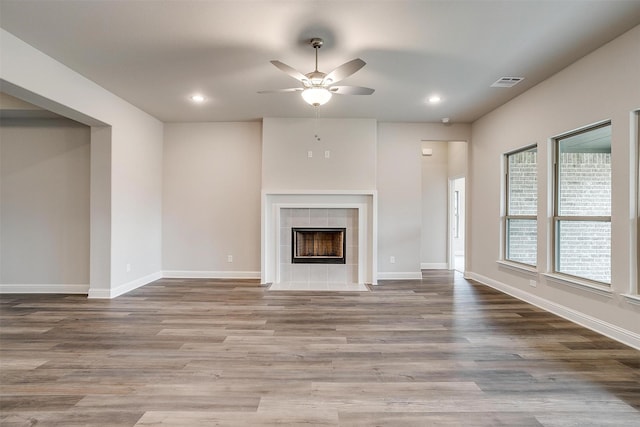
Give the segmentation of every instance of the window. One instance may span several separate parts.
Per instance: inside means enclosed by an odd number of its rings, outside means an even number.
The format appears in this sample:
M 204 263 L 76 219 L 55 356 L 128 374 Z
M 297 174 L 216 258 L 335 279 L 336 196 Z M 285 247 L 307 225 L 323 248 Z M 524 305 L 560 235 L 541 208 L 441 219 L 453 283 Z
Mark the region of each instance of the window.
M 554 272 L 565 274 L 588 280 L 609 284 L 611 279 L 611 126 L 609 122 L 591 128 L 556 138 L 554 166 L 555 179 L 554 206 Z
M 535 266 L 537 266 L 537 146 L 531 146 L 505 155 L 506 169 L 506 204 L 504 227 L 505 244 L 504 259 L 510 261 Z

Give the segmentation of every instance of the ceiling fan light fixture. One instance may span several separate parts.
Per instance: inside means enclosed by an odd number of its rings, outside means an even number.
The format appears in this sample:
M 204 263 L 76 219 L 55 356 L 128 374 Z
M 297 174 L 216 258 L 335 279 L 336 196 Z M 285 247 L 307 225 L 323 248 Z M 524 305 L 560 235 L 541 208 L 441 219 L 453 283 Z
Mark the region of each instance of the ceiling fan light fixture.
M 312 87 L 304 90 L 301 95 L 304 100 L 309 104 L 313 106 L 319 106 L 323 105 L 329 101 L 332 96 L 331 92 L 327 89 L 322 87 Z
M 202 103 L 207 99 L 201 94 L 197 93 L 190 96 L 190 100 L 194 102 L 195 103 Z

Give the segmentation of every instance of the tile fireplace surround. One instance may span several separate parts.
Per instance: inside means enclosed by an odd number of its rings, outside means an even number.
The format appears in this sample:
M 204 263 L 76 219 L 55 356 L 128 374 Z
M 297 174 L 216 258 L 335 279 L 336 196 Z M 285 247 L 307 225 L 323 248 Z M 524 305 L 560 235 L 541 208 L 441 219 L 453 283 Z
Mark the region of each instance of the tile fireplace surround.
M 358 283 L 358 214 L 357 209 L 351 208 L 281 208 L 280 213 L 280 255 L 279 270 L 276 274 L 277 282 L 305 282 Z M 346 264 L 310 264 L 306 263 L 292 264 L 292 227 L 342 227 L 346 228 L 345 236 Z
M 263 193 L 262 202 L 262 212 L 261 283 L 341 283 L 345 284 L 366 283 L 376 284 L 374 259 L 375 249 L 375 191 L 337 192 L 309 191 L 307 192 L 279 192 Z M 291 227 L 346 227 L 346 264 L 291 264 L 291 231 Z

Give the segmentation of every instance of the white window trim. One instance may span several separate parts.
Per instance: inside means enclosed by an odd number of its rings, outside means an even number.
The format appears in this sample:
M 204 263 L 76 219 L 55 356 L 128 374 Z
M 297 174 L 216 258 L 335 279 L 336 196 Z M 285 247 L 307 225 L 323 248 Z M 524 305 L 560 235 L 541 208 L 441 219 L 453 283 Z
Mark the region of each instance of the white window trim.
M 634 294 L 622 294 L 622 295 L 626 300 L 629 303 L 640 306 L 640 295 Z
M 579 217 L 575 216 L 571 217 L 556 216 L 558 199 L 558 171 L 557 166 L 558 141 L 571 135 L 608 125 L 613 127 L 611 119 L 601 121 L 591 124 L 554 136 L 549 139 L 550 145 L 550 175 L 548 191 L 550 211 L 549 223 L 548 256 L 547 273 L 543 273 L 544 276 L 556 282 L 578 288 L 592 291 L 599 294 L 608 296 L 612 295 L 612 284 L 603 282 L 593 281 L 583 277 L 571 275 L 556 271 L 557 252 L 557 223 L 565 218 L 574 221 L 589 221 L 593 218 L 597 221 L 602 221 L 605 217 Z M 611 216 L 608 216 L 608 221 L 611 225 Z
M 640 208 L 640 163 L 639 159 L 640 155 L 640 108 L 630 112 L 630 136 L 629 140 L 630 160 L 630 175 L 631 179 L 630 186 L 630 216 L 631 220 L 630 224 L 629 261 L 629 275 L 630 281 L 629 293 L 623 295 L 628 301 L 634 304 L 640 304 L 640 271 L 639 267 L 640 259 L 640 226 L 639 222 Z
M 557 283 L 588 291 L 602 296 L 613 297 L 613 293 L 611 286 L 594 281 L 590 281 L 587 279 L 583 279 L 576 276 L 561 274 L 563 273 L 543 273 L 543 275 L 551 281 Z
M 532 266 L 528 264 L 514 262 L 509 260 L 497 260 L 496 263 L 506 268 L 529 274 L 533 276 L 537 276 L 539 272 L 537 266 Z
M 512 260 L 507 258 L 508 249 L 507 244 L 508 237 L 507 228 L 508 220 L 513 219 L 534 220 L 539 226 L 539 219 L 538 212 L 534 215 L 515 215 L 517 216 L 508 215 L 508 170 L 508 159 L 510 155 L 530 150 L 534 148 L 538 149 L 538 144 L 537 142 L 502 154 L 502 167 L 503 169 L 501 187 L 502 192 L 501 205 L 500 253 L 499 259 L 496 263 L 515 270 L 529 272 L 538 272 L 538 263 L 537 258 L 540 251 L 536 250 L 536 265 L 527 264 Z M 539 208 L 539 191 L 537 191 L 538 198 L 537 207 L 537 211 Z M 540 245 L 538 237 L 536 240 L 536 246 Z M 536 162 L 536 172 L 538 169 L 538 165 Z M 539 237 L 539 227 L 537 227 L 538 235 Z

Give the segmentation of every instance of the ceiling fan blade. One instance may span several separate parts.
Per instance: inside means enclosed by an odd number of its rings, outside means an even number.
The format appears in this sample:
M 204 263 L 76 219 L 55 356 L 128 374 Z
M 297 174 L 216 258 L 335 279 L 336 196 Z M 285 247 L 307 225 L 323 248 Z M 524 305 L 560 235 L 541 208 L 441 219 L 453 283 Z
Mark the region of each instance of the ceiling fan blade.
M 323 83 L 328 84 L 332 84 L 344 79 L 349 76 L 353 74 L 362 68 L 366 63 L 362 60 L 357 58 L 343 64 L 335 69 L 325 76 Z
M 288 65 L 281 62 L 277 60 L 272 60 L 271 63 L 279 69 L 295 79 L 304 83 L 309 81 L 307 77 L 303 74 Z
M 333 86 L 329 88 L 330 92 L 335 94 L 350 95 L 372 95 L 375 91 L 374 89 L 365 87 L 349 86 Z
M 261 94 L 268 93 L 280 93 L 295 92 L 305 90 L 302 88 L 284 88 L 286 89 L 267 90 L 263 90 L 256 92 Z

